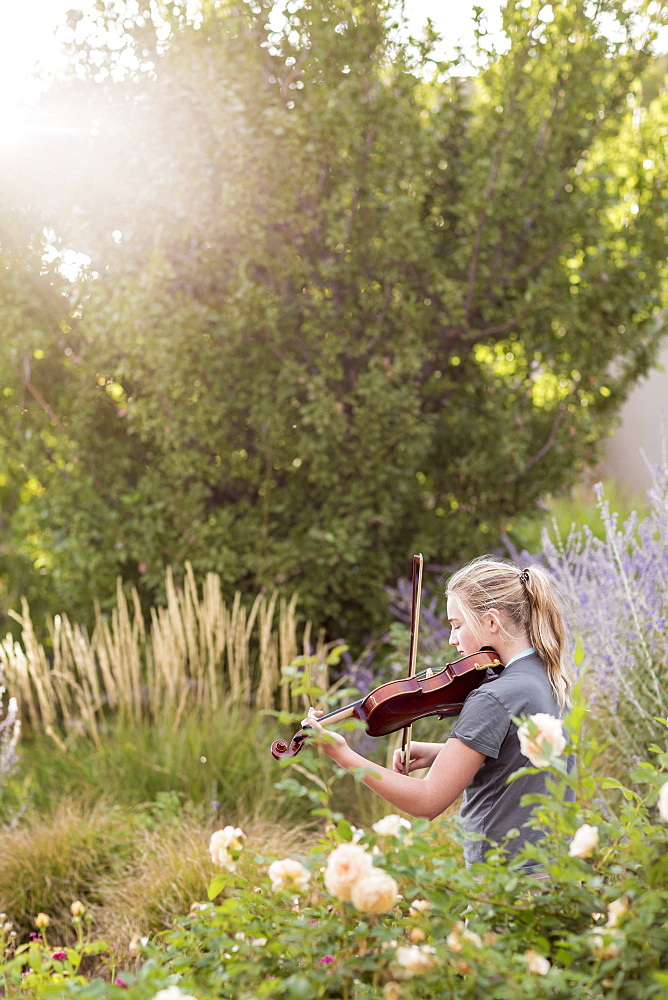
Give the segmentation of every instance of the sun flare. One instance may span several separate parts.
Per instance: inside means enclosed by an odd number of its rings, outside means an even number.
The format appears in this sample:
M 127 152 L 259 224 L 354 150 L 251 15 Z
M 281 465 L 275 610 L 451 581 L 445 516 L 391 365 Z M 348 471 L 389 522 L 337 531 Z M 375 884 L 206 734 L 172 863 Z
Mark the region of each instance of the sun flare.
M 17 103 L 0 99 L 0 146 L 9 145 L 19 141 L 26 133 L 28 126 L 24 107 Z

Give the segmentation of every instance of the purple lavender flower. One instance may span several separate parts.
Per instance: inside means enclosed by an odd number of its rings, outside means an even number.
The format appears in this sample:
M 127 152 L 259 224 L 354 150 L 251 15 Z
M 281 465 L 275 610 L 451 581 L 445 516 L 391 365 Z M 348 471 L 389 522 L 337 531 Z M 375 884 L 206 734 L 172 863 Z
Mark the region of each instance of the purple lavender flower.
M 592 709 L 603 711 L 620 740 L 617 748 L 629 767 L 639 746 L 656 740 L 658 731 L 656 719 L 668 717 L 668 686 L 665 682 L 665 667 L 668 655 L 668 637 L 665 626 L 668 615 L 668 470 L 667 466 L 654 470 L 654 485 L 648 496 L 648 513 L 641 520 L 634 511 L 622 524 L 617 513 L 611 510 L 600 483 L 595 489 L 597 504 L 605 532 L 603 538 L 596 538 L 588 526 L 571 532 L 566 541 L 544 533 L 540 559 L 553 574 L 573 607 L 573 631 L 578 643 L 578 670 L 584 673 L 586 688 Z

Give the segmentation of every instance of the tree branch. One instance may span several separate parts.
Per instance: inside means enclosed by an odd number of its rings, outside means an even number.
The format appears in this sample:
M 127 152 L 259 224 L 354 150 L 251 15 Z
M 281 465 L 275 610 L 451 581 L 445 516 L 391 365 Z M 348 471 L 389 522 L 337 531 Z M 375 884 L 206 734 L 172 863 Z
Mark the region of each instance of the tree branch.
M 546 442 L 525 464 L 513 477 L 511 483 L 515 484 L 552 449 L 555 443 L 558 431 L 562 423 L 566 413 L 566 404 L 565 401 L 554 421 Z

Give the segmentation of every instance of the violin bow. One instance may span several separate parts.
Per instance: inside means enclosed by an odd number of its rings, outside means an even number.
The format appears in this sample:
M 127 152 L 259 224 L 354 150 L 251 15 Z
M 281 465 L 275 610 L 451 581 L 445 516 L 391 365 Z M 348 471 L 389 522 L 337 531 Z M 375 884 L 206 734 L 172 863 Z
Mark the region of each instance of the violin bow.
M 417 649 L 422 581 L 423 559 L 422 554 L 415 554 L 413 558 L 412 597 L 408 677 L 414 677 L 416 671 Z M 407 775 L 410 758 L 412 725 L 403 728 L 401 752 L 401 759 Z

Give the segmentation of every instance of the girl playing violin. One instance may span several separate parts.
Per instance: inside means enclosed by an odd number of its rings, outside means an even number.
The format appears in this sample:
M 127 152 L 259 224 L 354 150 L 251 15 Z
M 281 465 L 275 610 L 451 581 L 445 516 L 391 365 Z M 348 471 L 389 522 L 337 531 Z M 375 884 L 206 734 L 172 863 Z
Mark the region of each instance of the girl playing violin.
M 343 769 L 371 768 L 361 780 L 390 804 L 412 816 L 436 818 L 463 793 L 460 815 L 466 831 L 479 836 L 465 842 L 466 865 L 483 860 L 489 841 L 502 841 L 510 829 L 517 828 L 521 834 L 508 842 L 508 857 L 515 855 L 527 840 L 539 839 L 539 832 L 523 827 L 533 808 L 519 805 L 524 794 L 545 792 L 543 773 L 526 775 L 508 784 L 509 775 L 529 763 L 521 751 L 514 718 L 542 713 L 560 718 L 568 702 L 571 683 L 564 661 L 565 629 L 559 600 L 548 573 L 537 565 L 521 570 L 511 563 L 485 556 L 470 562 L 451 577 L 447 587 L 447 614 L 451 629 L 449 641 L 463 656 L 491 646 L 497 653 L 505 669 L 470 693 L 445 743 L 412 742 L 408 767 L 403 766 L 400 750 L 395 751 L 392 770 L 370 762 L 350 748 L 342 734 L 325 729 L 318 720 L 323 713 L 311 708 L 305 721 L 322 740 L 322 750 Z M 409 772 L 428 767 L 429 771 L 422 779 L 411 776 Z

